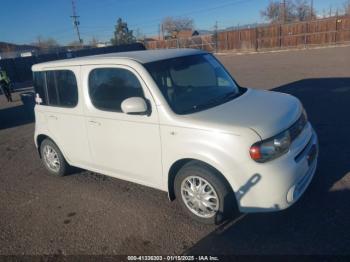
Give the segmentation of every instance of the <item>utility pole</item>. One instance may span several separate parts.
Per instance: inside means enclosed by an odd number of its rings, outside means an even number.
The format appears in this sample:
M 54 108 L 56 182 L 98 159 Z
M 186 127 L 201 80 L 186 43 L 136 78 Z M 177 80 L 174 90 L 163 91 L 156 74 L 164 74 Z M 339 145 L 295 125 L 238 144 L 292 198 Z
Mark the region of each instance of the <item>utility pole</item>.
M 280 2 L 279 20 L 281 24 L 282 23 L 284 24 L 286 21 L 286 0 L 284 0 Z
M 161 24 L 159 24 L 158 31 L 158 40 L 161 40 Z
M 286 23 L 286 14 L 287 16 L 286 7 L 286 0 L 284 0 L 283 3 L 283 23 Z
M 164 26 L 162 22 L 161 24 L 161 30 L 162 40 L 164 40 Z
M 314 12 L 314 2 L 315 1 L 311 0 L 310 11 L 310 20 L 314 19 L 313 18 Z
M 215 45 L 216 54 L 218 51 L 218 21 L 216 21 L 214 28 Z
M 83 40 L 81 38 L 79 28 L 80 23 L 79 21 L 79 17 L 76 13 L 76 7 L 75 0 L 73 0 L 71 1 L 72 5 L 72 14 L 71 19 L 72 17 L 74 27 L 77 34 L 78 39 L 80 44 L 84 43 L 83 42 Z

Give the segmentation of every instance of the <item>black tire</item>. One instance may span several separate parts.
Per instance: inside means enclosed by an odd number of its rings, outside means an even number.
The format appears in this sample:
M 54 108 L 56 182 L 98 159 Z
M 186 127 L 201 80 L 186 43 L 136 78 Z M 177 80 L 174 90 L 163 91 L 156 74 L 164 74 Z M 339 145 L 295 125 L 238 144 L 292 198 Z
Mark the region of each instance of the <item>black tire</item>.
M 237 213 L 237 207 L 235 197 L 233 192 L 229 185 L 215 169 L 203 163 L 194 161 L 187 164 L 180 169 L 175 178 L 174 184 L 174 188 L 175 194 L 177 200 L 180 204 L 185 212 L 192 218 L 197 221 L 201 223 L 210 224 L 220 224 L 227 219 L 231 218 L 235 214 Z M 198 215 L 194 213 L 190 209 L 186 204 L 183 199 L 181 191 L 181 186 L 184 181 L 188 178 L 193 177 L 193 176 L 202 178 L 202 179 L 206 180 L 215 191 L 217 196 L 219 200 L 218 208 L 214 215 L 210 217 L 203 217 Z
M 42 142 L 40 146 L 40 152 L 42 161 L 45 167 L 50 174 L 57 176 L 63 176 L 67 175 L 70 167 L 63 155 L 55 143 L 51 140 L 47 138 L 42 141 Z M 58 158 L 56 158 L 59 163 L 59 168 L 56 170 L 51 167 L 50 166 L 47 160 L 47 158 L 45 154 L 46 147 L 50 147 L 56 153 L 57 157 Z

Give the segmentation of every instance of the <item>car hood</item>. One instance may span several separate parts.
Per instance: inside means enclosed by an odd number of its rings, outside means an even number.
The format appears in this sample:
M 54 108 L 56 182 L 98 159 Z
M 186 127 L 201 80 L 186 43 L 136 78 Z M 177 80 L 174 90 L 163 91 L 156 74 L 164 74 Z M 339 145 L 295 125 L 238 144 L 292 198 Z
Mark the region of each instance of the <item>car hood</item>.
M 195 123 L 204 126 L 238 134 L 242 132 L 242 128 L 248 128 L 252 129 L 263 139 L 269 138 L 290 127 L 298 118 L 302 111 L 302 105 L 298 99 L 290 95 L 277 92 L 252 89 L 248 89 L 245 93 L 229 102 L 223 104 L 203 111 L 191 114 L 185 116 L 189 122 Z

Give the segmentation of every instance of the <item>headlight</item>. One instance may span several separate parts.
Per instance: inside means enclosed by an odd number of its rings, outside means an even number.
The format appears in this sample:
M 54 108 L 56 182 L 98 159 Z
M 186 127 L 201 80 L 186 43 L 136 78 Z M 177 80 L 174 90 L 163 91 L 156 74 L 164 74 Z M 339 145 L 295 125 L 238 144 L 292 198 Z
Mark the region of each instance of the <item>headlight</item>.
M 279 157 L 287 152 L 288 152 L 291 143 L 291 139 L 289 131 L 287 130 L 269 139 L 259 142 L 255 143 L 250 149 L 250 154 L 251 158 L 257 162 L 263 163 Z

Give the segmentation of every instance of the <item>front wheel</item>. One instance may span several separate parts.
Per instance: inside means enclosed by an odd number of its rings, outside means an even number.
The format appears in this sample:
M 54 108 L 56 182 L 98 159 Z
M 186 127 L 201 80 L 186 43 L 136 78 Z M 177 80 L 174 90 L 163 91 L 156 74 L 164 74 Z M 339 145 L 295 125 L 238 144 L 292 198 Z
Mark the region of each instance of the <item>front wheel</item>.
M 235 201 L 233 193 L 231 189 L 227 183 L 216 170 L 204 164 L 193 162 L 195 163 L 190 163 L 181 168 L 175 178 L 175 192 L 177 200 L 180 201 L 181 205 L 187 214 L 194 219 L 202 223 L 209 224 L 219 224 L 232 215 L 235 210 Z

